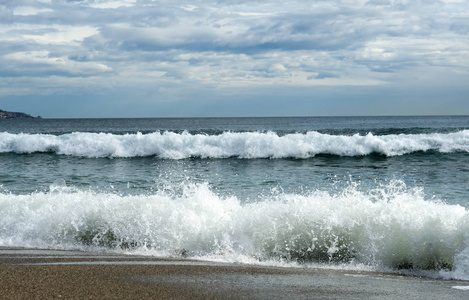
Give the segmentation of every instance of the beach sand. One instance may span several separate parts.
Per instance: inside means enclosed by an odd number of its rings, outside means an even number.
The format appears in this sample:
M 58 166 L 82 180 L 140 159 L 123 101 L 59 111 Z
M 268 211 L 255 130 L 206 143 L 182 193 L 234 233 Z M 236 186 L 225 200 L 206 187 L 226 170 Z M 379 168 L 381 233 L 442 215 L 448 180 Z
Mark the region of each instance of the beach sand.
M 469 281 L 442 280 L 404 276 L 383 273 L 307 268 L 288 268 L 216 263 L 178 259 L 161 259 L 143 256 L 132 256 L 72 251 L 13 248 L 1 247 L 0 252 L 0 299 L 7 299 L 400 299 L 469 299 Z

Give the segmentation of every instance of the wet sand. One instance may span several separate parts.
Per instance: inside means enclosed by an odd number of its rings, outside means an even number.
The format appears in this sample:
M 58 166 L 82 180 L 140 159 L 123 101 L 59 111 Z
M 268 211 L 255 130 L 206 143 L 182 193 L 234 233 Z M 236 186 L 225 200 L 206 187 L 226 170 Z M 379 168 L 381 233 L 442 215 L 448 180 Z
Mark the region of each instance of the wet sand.
M 234 264 L 227 264 L 175 259 L 160 259 L 142 256 L 129 256 L 104 254 L 75 251 L 64 251 L 0 247 L 0 299 L 7 299 L 400 299 L 469 299 L 469 281 L 441 280 L 403 276 L 381 273 L 319 269 L 303 269 L 268 267 Z

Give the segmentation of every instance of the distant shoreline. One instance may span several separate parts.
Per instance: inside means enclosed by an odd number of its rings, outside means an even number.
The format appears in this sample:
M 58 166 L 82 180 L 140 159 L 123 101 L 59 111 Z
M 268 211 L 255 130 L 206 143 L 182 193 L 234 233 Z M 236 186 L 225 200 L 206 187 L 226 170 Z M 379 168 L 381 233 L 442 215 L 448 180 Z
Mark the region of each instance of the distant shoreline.
M 345 115 L 335 116 L 331 115 L 321 116 L 282 116 L 278 115 L 268 116 L 203 116 L 205 117 L 197 116 L 172 116 L 140 117 L 66 117 L 47 117 L 48 120 L 96 120 L 94 119 L 109 120 L 142 119 L 272 119 L 295 118 L 316 118 L 320 119 L 339 118 L 404 118 L 413 117 L 417 118 L 448 117 L 468 117 L 469 115 L 460 114 L 462 115 L 375 115 L 363 116 L 355 115 Z M 13 112 L 8 112 L 0 110 L 0 119 L 24 118 L 43 119 L 43 117 L 39 116 L 35 117 L 25 113 Z M 23 116 L 13 117 L 6 117 L 4 113 L 11 114 L 20 114 Z
M 42 119 L 42 117 L 40 116 L 35 117 L 25 113 L 21 112 L 13 112 L 5 111 L 0 109 L 0 119 L 10 119 L 19 118 L 38 119 Z

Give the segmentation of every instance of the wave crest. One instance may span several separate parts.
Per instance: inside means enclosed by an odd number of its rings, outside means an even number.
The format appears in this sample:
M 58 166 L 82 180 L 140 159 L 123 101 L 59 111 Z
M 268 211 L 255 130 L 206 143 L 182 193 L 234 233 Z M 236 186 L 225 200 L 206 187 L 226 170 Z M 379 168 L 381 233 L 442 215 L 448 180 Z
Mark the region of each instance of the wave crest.
M 119 135 L 107 133 L 89 133 L 79 132 L 57 136 L 41 134 L 20 134 L 0 133 L 0 153 L 42 153 L 46 152 L 74 156 L 96 158 L 100 157 L 121 158 L 155 156 L 166 159 L 182 159 L 194 157 L 203 158 L 225 158 L 229 157 L 248 158 L 309 158 L 317 155 L 362 156 L 373 154 L 392 156 L 408 154 L 416 152 L 435 151 L 444 153 L 461 152 L 469 152 L 469 129 L 457 132 L 442 134 L 438 133 L 428 134 L 407 134 L 376 136 L 370 133 L 366 135 L 355 134 L 351 136 L 322 134 L 314 131 L 303 133 L 288 134 L 281 136 L 273 132 L 227 132 L 217 135 L 213 135 L 167 132 L 142 133 Z

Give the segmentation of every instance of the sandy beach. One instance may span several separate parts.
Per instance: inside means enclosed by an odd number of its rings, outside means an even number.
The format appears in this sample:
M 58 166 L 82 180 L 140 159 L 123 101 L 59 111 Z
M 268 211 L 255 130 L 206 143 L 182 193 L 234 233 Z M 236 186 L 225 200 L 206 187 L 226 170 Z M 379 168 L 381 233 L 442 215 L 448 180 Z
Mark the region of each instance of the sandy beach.
M 441 280 L 411 277 L 380 273 L 318 269 L 299 269 L 216 263 L 176 259 L 172 260 L 138 256 L 115 255 L 86 252 L 13 248 L 0 248 L 0 271 L 1 293 L 0 298 L 5 299 L 399 299 L 467 299 L 469 295 L 469 281 Z

